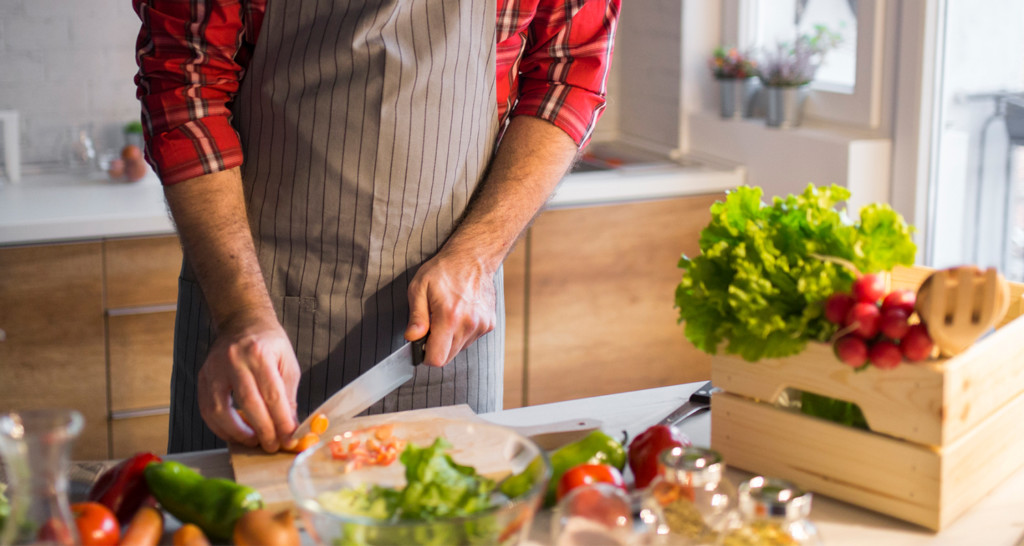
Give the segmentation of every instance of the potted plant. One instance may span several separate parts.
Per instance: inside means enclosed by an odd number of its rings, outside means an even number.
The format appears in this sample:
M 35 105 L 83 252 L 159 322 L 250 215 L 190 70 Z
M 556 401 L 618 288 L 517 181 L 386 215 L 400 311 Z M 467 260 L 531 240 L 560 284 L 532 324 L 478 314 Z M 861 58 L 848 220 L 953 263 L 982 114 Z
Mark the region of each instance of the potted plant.
M 778 42 L 775 47 L 764 52 L 757 75 L 764 87 L 766 95 L 766 124 L 772 127 L 790 127 L 797 126 L 801 123 L 803 106 L 809 84 L 814 78 L 818 68 L 828 51 L 839 45 L 841 36 L 818 24 L 813 35 L 803 34 L 792 43 Z
M 754 91 L 752 84 L 757 71 L 756 62 L 748 55 L 741 52 L 735 47 L 726 48 L 719 45 L 713 52 L 712 56 L 709 60 L 709 66 L 718 82 L 720 93 L 720 109 L 722 118 L 732 118 L 738 115 L 747 115 L 749 111 L 747 107 L 750 98 Z

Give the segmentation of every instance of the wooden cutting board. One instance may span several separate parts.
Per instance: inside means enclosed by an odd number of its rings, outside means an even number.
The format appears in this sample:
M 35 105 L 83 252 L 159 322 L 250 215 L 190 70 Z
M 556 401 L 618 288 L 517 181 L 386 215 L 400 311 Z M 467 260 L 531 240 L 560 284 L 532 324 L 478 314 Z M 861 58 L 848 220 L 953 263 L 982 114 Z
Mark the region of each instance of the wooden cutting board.
M 292 507 L 292 497 L 287 484 L 287 476 L 290 466 L 296 455 L 292 453 L 280 453 L 270 454 L 257 447 L 251 448 L 236 444 L 229 444 L 229 453 L 236 482 L 252 487 L 261 493 L 268 508 L 273 509 Z M 346 421 L 332 422 L 323 437 L 327 438 L 345 431 L 362 428 L 374 425 L 404 420 L 428 421 L 432 418 L 447 419 L 482 420 L 466 405 L 444 407 L 368 416 L 358 417 Z
M 268 508 L 278 509 L 292 507 L 292 498 L 287 482 L 288 471 L 296 455 L 291 453 L 268 454 L 261 449 L 231 444 L 228 448 L 236 482 L 252 487 L 261 493 Z M 444 435 L 452 420 L 489 422 L 477 416 L 466 404 L 359 417 L 345 421 L 331 422 L 327 431 L 322 437 L 327 438 L 348 431 L 386 423 L 416 421 L 417 437 L 408 439 L 418 444 L 429 444 L 435 437 Z M 526 427 L 508 427 L 532 439 L 544 449 L 551 450 L 580 438 L 600 427 L 600 421 L 583 419 Z M 500 453 L 496 453 L 494 439 L 482 436 L 470 440 L 463 451 L 465 458 L 452 454 L 458 462 L 475 466 L 480 473 L 487 474 L 489 467 L 506 461 Z

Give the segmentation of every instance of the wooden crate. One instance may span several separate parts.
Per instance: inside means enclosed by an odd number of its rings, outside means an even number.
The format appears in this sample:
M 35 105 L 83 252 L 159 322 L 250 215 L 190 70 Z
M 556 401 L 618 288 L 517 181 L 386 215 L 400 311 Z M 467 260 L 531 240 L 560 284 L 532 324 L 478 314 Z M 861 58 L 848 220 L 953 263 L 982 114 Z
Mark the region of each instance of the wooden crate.
M 761 474 L 788 479 L 808 489 L 935 530 L 948 525 L 1024 463 L 1024 341 L 1024 299 L 1024 285 L 1011 283 L 1012 306 L 998 328 L 959 356 L 920 364 L 904 363 L 892 371 L 871 367 L 859 373 L 837 360 L 828 344 L 813 343 L 800 355 L 751 363 L 730 355 L 717 355 L 712 362 L 712 382 L 723 390 L 712 398 L 712 447 L 720 452 L 730 466 Z M 779 407 L 776 403 L 788 388 L 857 403 L 872 431 L 857 430 Z M 916 288 L 930 271 L 924 268 L 898 268 L 891 276 L 892 288 Z

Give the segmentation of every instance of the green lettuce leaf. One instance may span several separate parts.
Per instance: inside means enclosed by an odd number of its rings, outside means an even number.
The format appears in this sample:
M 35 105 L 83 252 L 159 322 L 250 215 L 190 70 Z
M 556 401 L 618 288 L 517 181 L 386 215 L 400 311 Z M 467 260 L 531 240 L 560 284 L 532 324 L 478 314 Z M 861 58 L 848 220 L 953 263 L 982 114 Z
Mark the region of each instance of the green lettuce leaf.
M 820 187 L 809 185 L 803 193 L 774 199 L 770 207 L 763 203 L 761 188 L 744 186 L 728 193 L 725 200 L 711 206 L 712 221 L 700 232 L 700 254 L 692 258 L 683 255 L 678 264 L 685 271 L 674 298 L 686 336 L 698 349 L 714 355 L 721 348 L 750 361 L 788 356 L 802 351 L 809 340 L 826 341 L 837 329 L 823 317 L 823 302 L 834 292 L 849 290 L 856 274 L 844 264 L 850 264 L 863 273 L 890 270 L 895 264 L 912 265 L 916 248 L 910 237 L 911 229 L 887 204 L 866 206 L 855 223 L 836 207 L 850 197 L 849 190 L 838 186 Z

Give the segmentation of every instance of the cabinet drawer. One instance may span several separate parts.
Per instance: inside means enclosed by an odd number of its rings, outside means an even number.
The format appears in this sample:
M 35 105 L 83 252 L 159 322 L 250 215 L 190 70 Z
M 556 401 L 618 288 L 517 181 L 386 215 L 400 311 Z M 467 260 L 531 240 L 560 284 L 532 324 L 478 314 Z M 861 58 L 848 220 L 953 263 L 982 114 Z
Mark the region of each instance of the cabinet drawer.
M 169 413 L 165 412 L 135 417 L 115 418 L 111 419 L 112 458 L 117 459 L 125 458 L 142 451 L 148 451 L 160 455 L 166 454 L 169 418 Z
M 169 391 L 173 357 L 173 336 L 175 311 L 119 315 L 114 313 L 108 316 L 109 361 L 110 365 L 110 394 L 111 412 L 168 406 L 170 399 Z
M 106 308 L 111 309 L 130 307 L 173 304 L 177 300 L 177 280 L 180 272 L 182 255 L 177 236 L 165 236 L 163 237 L 139 238 L 108 240 L 104 242 L 104 262 L 106 278 Z

